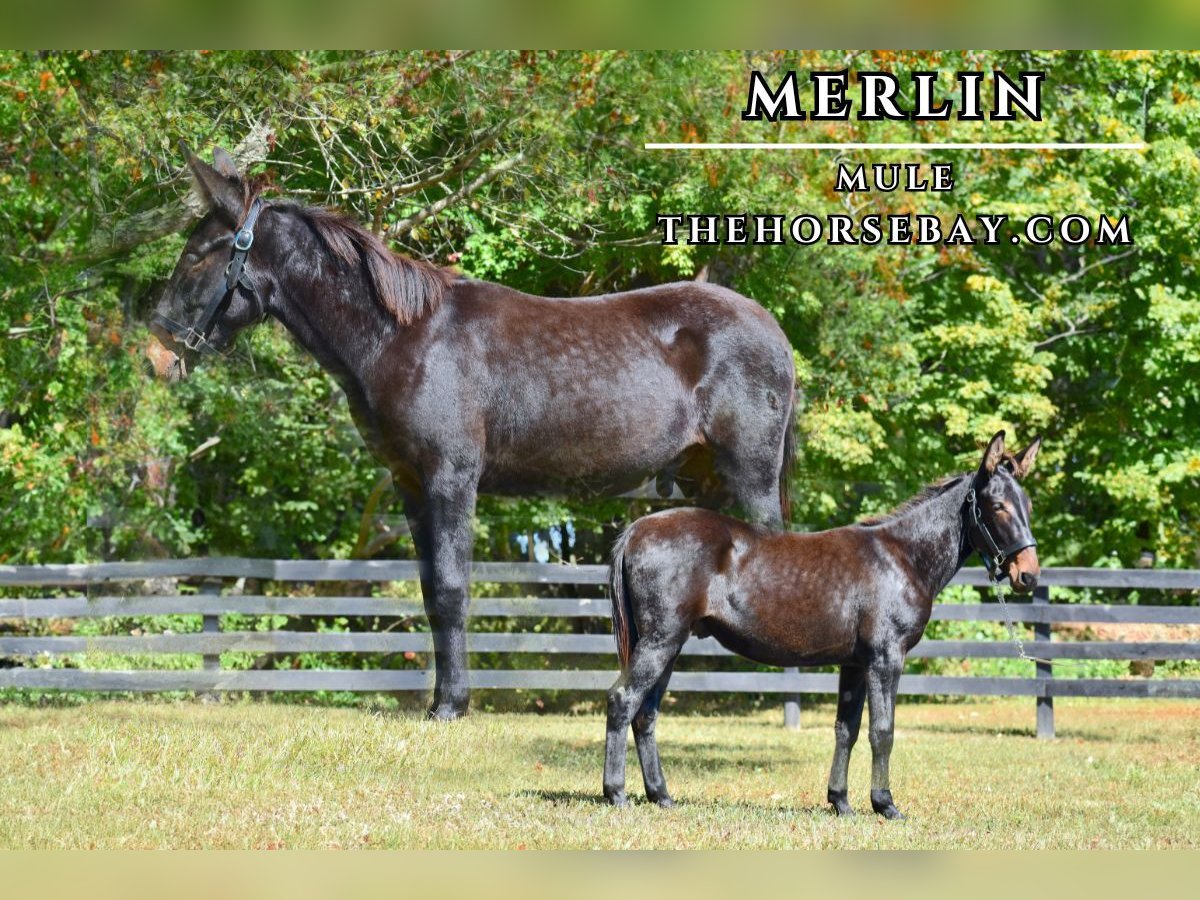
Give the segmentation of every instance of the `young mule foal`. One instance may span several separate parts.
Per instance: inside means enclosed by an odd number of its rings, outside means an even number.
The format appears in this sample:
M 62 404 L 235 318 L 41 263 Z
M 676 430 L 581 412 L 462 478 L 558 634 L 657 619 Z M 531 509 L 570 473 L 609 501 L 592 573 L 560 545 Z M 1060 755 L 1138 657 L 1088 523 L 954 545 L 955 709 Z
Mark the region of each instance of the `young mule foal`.
M 632 724 L 648 799 L 671 807 L 654 736 L 657 713 L 677 656 L 689 635 L 714 636 L 724 646 L 755 661 L 776 666 L 841 665 L 834 754 L 827 798 L 839 815 L 853 814 L 847 798 L 847 765 L 859 730 L 864 698 L 870 702 L 870 738 L 873 754 L 871 802 L 875 811 L 888 818 L 902 818 L 890 794 L 888 764 L 893 741 L 895 697 L 906 653 L 921 639 L 934 599 L 973 552 L 981 553 L 994 580 L 1006 575 L 1015 591 L 1026 594 L 1035 587 L 1040 568 L 1030 527 L 1031 504 L 1018 482 L 1030 471 L 1042 442 L 1040 436 L 1014 457 L 1004 452 L 1004 431 L 993 436 L 977 471 L 937 482 L 887 516 L 815 534 L 779 533 L 701 509 L 674 509 L 639 518 L 615 545 L 610 574 L 614 625 L 622 671 L 609 693 L 603 793 L 616 806 L 628 803 L 624 788 L 627 728 Z

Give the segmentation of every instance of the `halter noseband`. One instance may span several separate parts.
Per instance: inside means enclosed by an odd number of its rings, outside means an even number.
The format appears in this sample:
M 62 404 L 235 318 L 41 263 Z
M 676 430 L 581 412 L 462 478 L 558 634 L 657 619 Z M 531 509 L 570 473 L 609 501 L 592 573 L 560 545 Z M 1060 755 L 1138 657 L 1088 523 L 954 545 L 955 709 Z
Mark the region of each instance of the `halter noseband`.
M 1031 534 L 1027 539 L 1019 539 L 1004 547 L 1000 547 L 983 521 L 974 486 L 967 491 L 966 501 L 968 524 L 967 540 L 970 545 L 982 558 L 992 582 L 998 582 L 1003 574 L 1001 570 L 1004 562 L 1024 549 L 1038 546 Z M 983 536 L 984 548 L 979 547 L 971 539 L 972 530 Z
M 209 342 L 210 332 L 239 286 L 246 290 L 254 302 L 260 319 L 265 316 L 264 307 L 246 273 L 245 264 L 254 240 L 254 228 L 264 205 L 262 200 L 255 198 L 240 227 L 235 231 L 231 258 L 226 270 L 224 283 L 208 303 L 197 322 L 191 326 L 184 326 L 158 311 L 153 314 L 152 321 L 166 330 L 172 338 L 181 343 L 188 349 L 208 355 L 219 355 L 220 351 Z

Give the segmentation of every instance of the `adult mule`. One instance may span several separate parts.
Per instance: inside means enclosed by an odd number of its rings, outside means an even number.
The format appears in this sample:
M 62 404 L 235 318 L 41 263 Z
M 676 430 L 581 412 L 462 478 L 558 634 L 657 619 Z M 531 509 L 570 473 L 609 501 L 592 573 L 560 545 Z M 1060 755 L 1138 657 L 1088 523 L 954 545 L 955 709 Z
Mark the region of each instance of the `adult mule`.
M 869 736 L 873 754 L 871 802 L 875 811 L 888 818 L 901 818 L 889 789 L 889 760 L 893 742 L 895 697 L 906 653 L 921 639 L 935 598 L 972 553 L 980 552 L 994 581 L 1006 576 L 1017 593 L 1033 591 L 1040 571 L 1030 524 L 1031 505 L 1019 482 L 1031 469 L 1041 444 L 1040 437 L 1015 456 L 1004 453 L 1004 431 L 990 441 L 977 470 L 932 484 L 889 515 L 815 534 L 775 532 L 706 510 L 677 508 L 643 517 L 626 530 L 615 546 L 609 575 L 621 674 L 609 693 L 603 790 L 613 805 L 626 805 L 625 782 L 626 735 L 631 724 L 649 800 L 671 806 L 654 735 L 658 708 L 681 648 L 690 635 L 713 636 L 724 646 L 757 662 L 780 666 L 840 665 L 834 756 L 827 799 L 839 815 L 852 814 L 847 792 L 847 772 L 866 697 L 870 708 Z
M 706 506 L 734 505 L 756 521 L 778 524 L 787 514 L 787 473 L 792 452 L 794 373 L 791 347 L 775 320 L 755 302 L 719 286 L 687 282 L 586 298 L 551 299 L 526 294 L 393 253 L 377 236 L 334 212 L 260 197 L 219 148 L 211 167 L 184 149 L 192 175 L 210 209 L 190 236 L 151 322 L 157 342 L 147 350 L 159 375 L 181 378 L 200 354 L 219 355 L 238 332 L 270 316 L 280 321 L 339 383 L 367 446 L 392 473 L 422 566 L 422 592 L 434 639 L 436 674 L 431 716 L 453 719 L 468 709 L 466 622 L 476 494 L 594 494 L 627 492 L 657 475 L 660 491 L 675 484 Z

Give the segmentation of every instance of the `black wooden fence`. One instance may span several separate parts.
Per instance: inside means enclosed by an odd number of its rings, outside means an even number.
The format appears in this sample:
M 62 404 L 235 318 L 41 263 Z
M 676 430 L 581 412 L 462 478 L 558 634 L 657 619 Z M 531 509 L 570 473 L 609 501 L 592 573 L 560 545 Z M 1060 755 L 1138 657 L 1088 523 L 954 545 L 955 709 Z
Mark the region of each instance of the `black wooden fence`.
M 417 580 L 417 563 L 398 561 L 283 561 L 256 559 L 210 558 L 121 563 L 0 567 L 0 586 L 33 586 L 58 596 L 0 599 L 0 620 L 196 614 L 204 617 L 201 633 L 31 637 L 0 634 L 0 656 L 25 663 L 0 669 L 0 687 L 98 691 L 416 691 L 429 689 L 432 673 L 423 669 L 338 670 L 334 669 L 222 670 L 219 655 L 227 651 L 289 654 L 319 652 L 387 653 L 428 652 L 430 635 L 420 632 L 221 631 L 219 616 L 231 614 L 339 617 L 402 617 L 423 615 L 418 601 L 378 597 L 340 596 L 278 596 L 221 593 L 221 579 L 247 578 L 283 582 L 388 582 Z M 1200 697 L 1200 679 L 1055 678 L 1053 660 L 1167 660 L 1200 658 L 1200 641 L 1052 641 L 1051 626 L 1056 623 L 1200 624 L 1200 605 L 1052 604 L 1053 587 L 1200 592 L 1200 570 L 1135 570 L 1046 568 L 1031 602 L 1009 599 L 1010 618 L 1033 626 L 1034 638 L 1026 643 L 1028 654 L 1041 658 L 1033 678 L 905 674 L 899 685 L 902 695 L 1022 695 L 1036 698 L 1038 737 L 1053 737 L 1053 698 L 1061 696 L 1114 697 Z M 597 628 L 597 633 L 471 632 L 468 644 L 473 652 L 597 655 L 605 661 L 599 669 L 476 669 L 470 680 L 475 688 L 605 691 L 614 679 L 612 637 Z M 671 680 L 672 691 L 777 693 L 785 696 L 785 722 L 798 725 L 800 693 L 837 693 L 837 675 L 784 670 L 772 672 L 680 671 Z M 472 600 L 472 616 L 608 618 L 610 612 L 607 598 L 481 597 Z M 475 582 L 599 586 L 607 580 L 604 566 L 481 562 L 472 567 Z M 202 669 L 121 671 L 37 666 L 39 655 L 87 652 L 201 654 Z M 923 640 L 909 658 L 1018 658 L 1019 650 L 1011 641 Z M 132 595 L 111 590 L 110 584 L 160 578 L 206 579 L 200 593 Z M 935 604 L 932 619 L 1004 622 L 1006 613 L 996 601 L 976 604 Z M 714 640 L 692 638 L 682 652 L 692 656 L 729 656 Z M 987 586 L 982 568 L 961 571 L 953 583 Z

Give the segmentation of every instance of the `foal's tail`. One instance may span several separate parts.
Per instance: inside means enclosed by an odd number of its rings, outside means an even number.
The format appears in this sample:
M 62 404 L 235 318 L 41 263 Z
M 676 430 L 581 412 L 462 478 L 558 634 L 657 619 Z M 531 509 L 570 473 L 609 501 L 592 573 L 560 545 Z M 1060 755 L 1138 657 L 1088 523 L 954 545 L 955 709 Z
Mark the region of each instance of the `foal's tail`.
M 637 629 L 632 620 L 632 610 L 626 596 L 624 568 L 624 555 L 634 527 L 630 526 L 623 533 L 614 545 L 610 566 L 609 581 L 612 606 L 612 619 L 614 636 L 616 640 L 619 659 L 623 671 L 628 667 L 634 645 L 638 638 Z
M 783 458 L 778 477 L 779 483 L 780 504 L 783 523 L 785 529 L 789 527 L 791 523 L 792 504 L 790 486 L 790 476 L 794 466 L 796 451 L 796 393 L 793 388 L 788 412 L 783 445 Z

